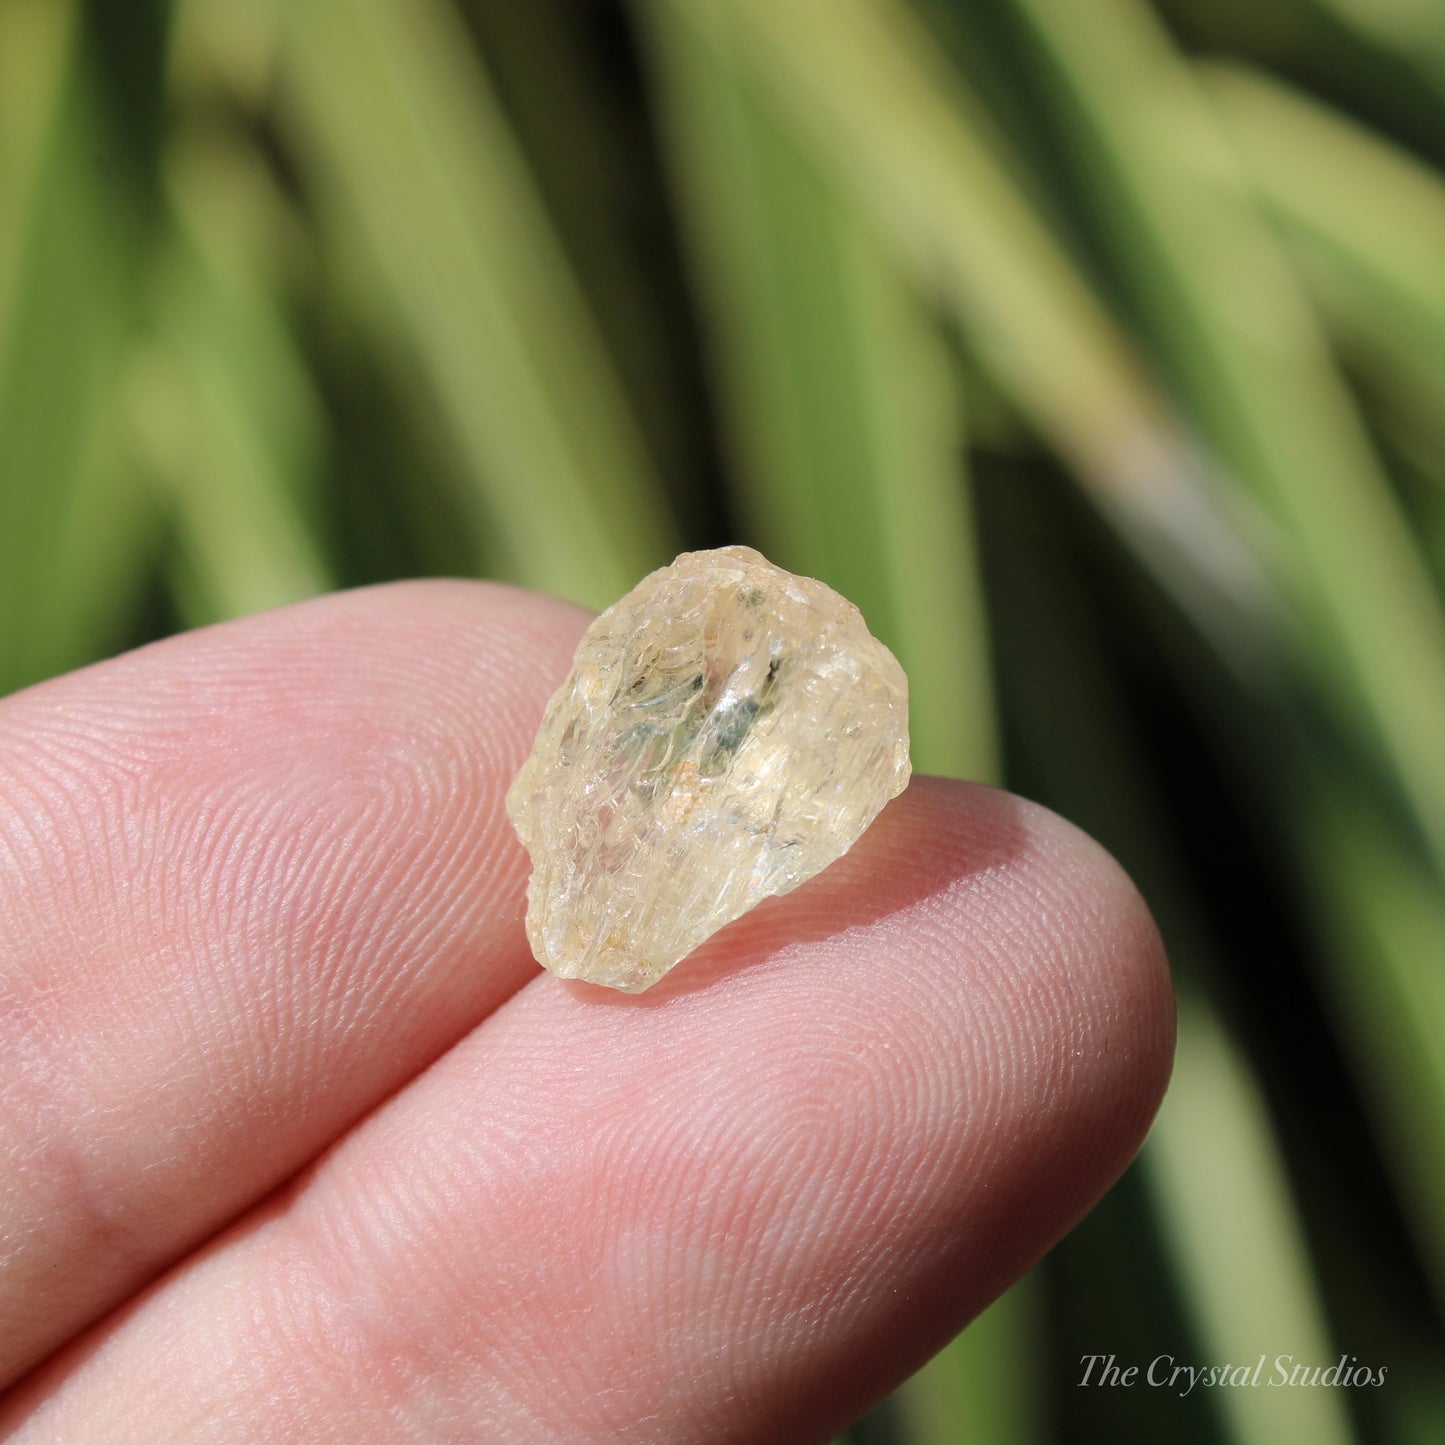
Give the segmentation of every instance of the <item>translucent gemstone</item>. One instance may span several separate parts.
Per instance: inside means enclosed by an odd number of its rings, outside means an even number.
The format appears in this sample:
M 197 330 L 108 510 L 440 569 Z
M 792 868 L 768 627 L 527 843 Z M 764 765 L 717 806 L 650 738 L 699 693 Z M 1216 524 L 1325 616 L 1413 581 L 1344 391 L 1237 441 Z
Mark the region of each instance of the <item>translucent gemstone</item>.
M 554 973 L 632 992 L 648 987 L 717 930 L 765 898 L 797 888 L 843 854 L 910 777 L 906 676 L 890 651 L 870 634 L 857 608 L 824 584 L 778 569 L 753 549 L 735 546 L 683 555 L 646 578 L 592 623 L 579 645 L 570 673 L 547 707 L 533 750 L 508 792 L 507 811 L 532 860 L 526 927 L 537 960 Z

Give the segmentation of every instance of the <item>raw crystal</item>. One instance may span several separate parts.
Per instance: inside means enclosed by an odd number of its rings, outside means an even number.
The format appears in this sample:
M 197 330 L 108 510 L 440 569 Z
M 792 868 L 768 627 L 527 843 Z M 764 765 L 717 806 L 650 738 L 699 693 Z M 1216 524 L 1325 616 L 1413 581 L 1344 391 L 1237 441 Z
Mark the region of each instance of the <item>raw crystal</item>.
M 526 927 L 536 958 L 553 973 L 631 991 L 647 988 L 711 934 L 767 897 L 796 888 L 843 854 L 909 778 L 906 677 L 892 653 L 869 633 L 858 609 L 824 584 L 780 570 L 748 547 L 685 554 L 649 576 L 593 622 L 579 645 L 570 673 L 546 709 L 534 748 L 507 794 L 507 811 L 532 860 Z

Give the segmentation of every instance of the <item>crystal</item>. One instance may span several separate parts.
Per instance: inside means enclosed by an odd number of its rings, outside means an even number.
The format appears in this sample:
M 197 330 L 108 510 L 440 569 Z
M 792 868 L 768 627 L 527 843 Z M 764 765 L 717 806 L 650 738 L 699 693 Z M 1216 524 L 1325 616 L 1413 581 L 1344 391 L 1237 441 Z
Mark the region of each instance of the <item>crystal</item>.
M 566 679 L 546 708 L 534 747 L 507 794 L 507 811 L 532 861 L 525 922 L 537 961 L 555 974 L 634 992 L 647 988 L 713 933 L 767 897 L 795 889 L 846 852 L 910 776 L 906 676 L 892 653 L 870 634 L 857 607 L 819 581 L 785 572 L 748 547 L 686 553 L 646 578 L 588 627 Z

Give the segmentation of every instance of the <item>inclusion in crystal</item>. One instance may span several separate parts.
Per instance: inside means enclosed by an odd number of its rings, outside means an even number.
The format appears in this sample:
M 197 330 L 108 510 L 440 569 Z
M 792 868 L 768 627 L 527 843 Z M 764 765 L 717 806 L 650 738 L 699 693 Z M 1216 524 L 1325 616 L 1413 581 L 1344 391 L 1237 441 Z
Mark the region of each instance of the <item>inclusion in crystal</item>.
M 750 548 L 736 546 L 687 554 L 648 576 L 591 624 L 579 645 L 569 674 L 545 711 L 533 750 L 507 793 L 507 811 L 532 860 L 526 922 L 537 961 L 555 974 L 631 991 L 647 988 L 717 930 L 764 899 L 797 888 L 847 851 L 910 776 L 906 677 L 892 653 L 870 634 L 857 608 L 821 582 L 785 572 Z

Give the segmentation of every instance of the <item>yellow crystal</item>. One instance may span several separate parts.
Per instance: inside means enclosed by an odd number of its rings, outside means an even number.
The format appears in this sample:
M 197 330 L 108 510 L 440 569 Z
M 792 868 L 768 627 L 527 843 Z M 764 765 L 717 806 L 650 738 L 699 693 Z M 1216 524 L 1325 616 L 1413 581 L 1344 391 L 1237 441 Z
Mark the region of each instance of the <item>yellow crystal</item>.
M 890 651 L 870 634 L 857 608 L 821 582 L 787 573 L 750 548 L 734 546 L 682 555 L 648 577 L 593 622 L 579 645 L 570 673 L 545 712 L 533 750 L 507 793 L 507 811 L 532 860 L 526 930 L 537 959 L 553 973 L 633 992 L 648 987 L 722 926 L 770 896 L 794 889 L 846 852 L 909 777 L 906 676 Z

